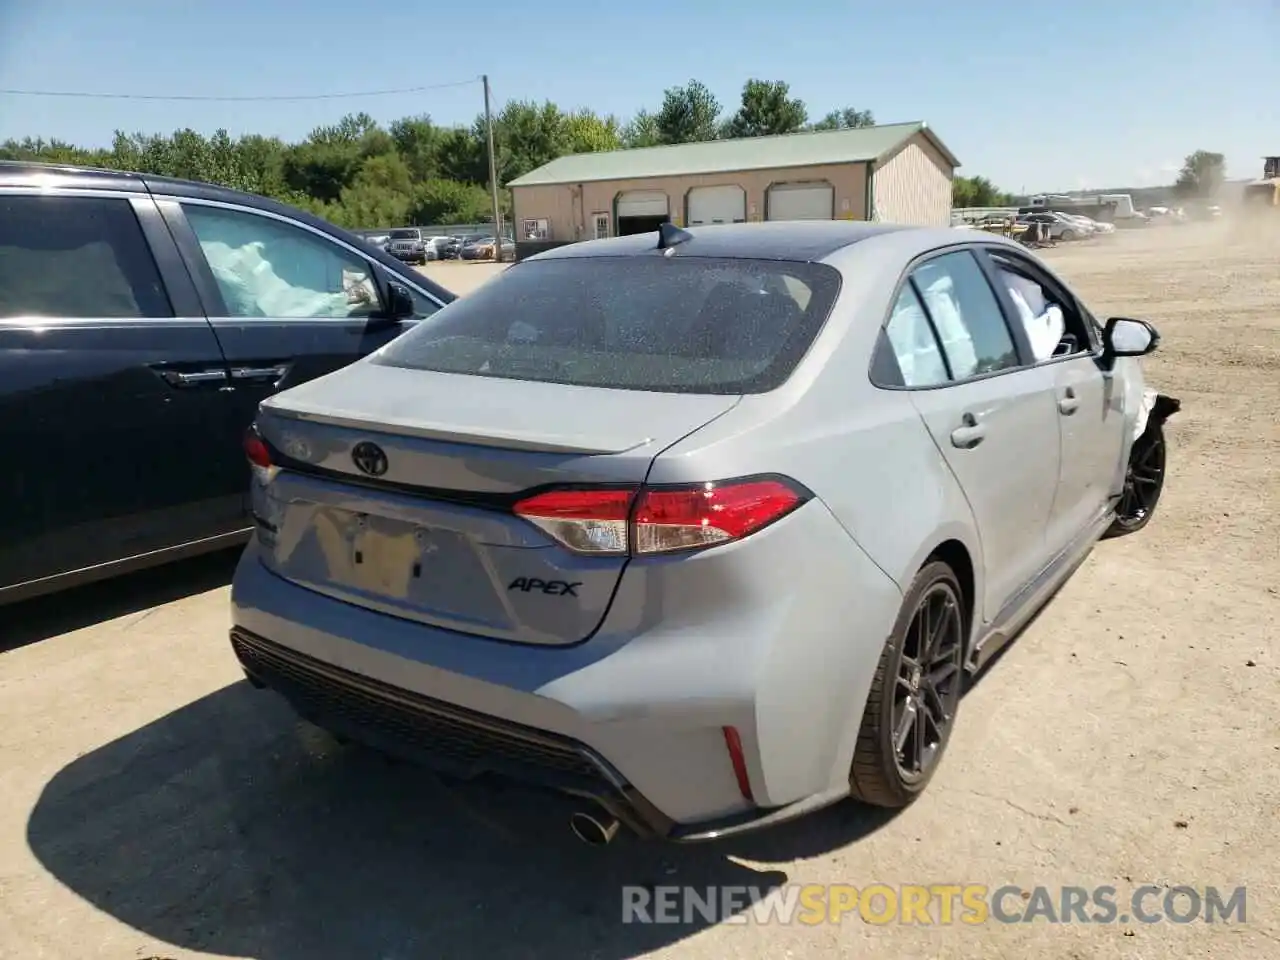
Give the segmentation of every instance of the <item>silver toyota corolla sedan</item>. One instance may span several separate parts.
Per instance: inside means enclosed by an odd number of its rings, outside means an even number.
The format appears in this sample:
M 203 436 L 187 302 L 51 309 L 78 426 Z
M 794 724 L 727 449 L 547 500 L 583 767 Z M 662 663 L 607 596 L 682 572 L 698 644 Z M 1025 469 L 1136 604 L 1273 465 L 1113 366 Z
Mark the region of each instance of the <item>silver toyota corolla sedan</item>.
M 839 222 L 722 225 L 571 244 L 526 260 L 356 364 L 268 399 L 247 439 L 257 531 L 234 576 L 232 645 L 252 683 L 279 691 L 302 716 L 344 738 L 464 776 L 506 774 L 583 798 L 571 825 L 584 841 L 606 843 L 622 824 L 645 836 L 699 840 L 773 824 L 846 797 L 897 808 L 917 797 L 936 770 L 956 717 L 963 680 L 1029 619 L 1102 537 L 1141 529 L 1155 508 L 1164 476 L 1163 422 L 1179 404 L 1145 389 L 1138 358 L 1156 348 L 1157 332 L 1137 319 L 1097 320 L 1066 284 L 1023 247 L 987 234 Z

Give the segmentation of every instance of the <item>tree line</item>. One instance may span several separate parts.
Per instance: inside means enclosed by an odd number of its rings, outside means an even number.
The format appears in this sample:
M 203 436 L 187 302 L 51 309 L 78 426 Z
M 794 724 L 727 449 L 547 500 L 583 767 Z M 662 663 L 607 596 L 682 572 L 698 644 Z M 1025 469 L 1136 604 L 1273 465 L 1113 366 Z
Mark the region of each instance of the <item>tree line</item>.
M 0 158 L 78 164 L 210 182 L 270 197 L 301 207 L 344 227 L 369 228 L 408 224 L 478 223 L 492 220 L 486 123 L 482 114 L 470 125 L 440 126 L 426 114 L 402 118 L 383 126 L 366 113 L 356 113 L 314 130 L 302 142 L 288 143 L 277 137 L 253 134 L 232 138 L 224 128 L 208 137 L 188 127 L 168 135 L 116 132 L 110 148 L 89 149 L 56 140 L 29 138 L 0 143 Z M 509 101 L 494 118 L 495 152 L 500 186 L 565 154 L 800 132 L 868 127 L 875 123 L 872 111 L 848 107 L 812 120 L 802 99 L 793 97 L 786 82 L 751 79 L 744 84 L 738 106 L 731 112 L 698 80 L 667 89 L 657 110 L 641 110 L 627 122 L 586 109 L 565 110 L 552 102 Z M 955 177 L 955 206 L 997 206 L 1012 199 L 983 177 Z M 505 217 L 511 208 L 509 192 L 502 188 L 499 203 Z

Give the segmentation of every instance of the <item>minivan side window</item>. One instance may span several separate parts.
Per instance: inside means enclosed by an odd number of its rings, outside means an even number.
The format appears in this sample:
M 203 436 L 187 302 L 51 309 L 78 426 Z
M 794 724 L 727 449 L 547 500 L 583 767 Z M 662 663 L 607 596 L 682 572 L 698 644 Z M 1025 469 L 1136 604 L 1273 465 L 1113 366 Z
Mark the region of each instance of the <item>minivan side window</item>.
M 370 263 L 355 253 L 299 227 L 259 214 L 184 202 L 183 209 L 213 275 L 229 318 L 347 319 L 378 314 L 382 306 Z
M 128 199 L 56 196 L 0 196 L 0 318 L 33 317 L 107 319 L 171 318 L 174 313 L 149 246 Z
M 1018 366 L 1020 359 L 1000 305 L 977 259 L 969 251 L 959 251 L 928 260 L 913 271 L 912 280 L 919 291 L 941 344 L 953 379 L 960 380 Z

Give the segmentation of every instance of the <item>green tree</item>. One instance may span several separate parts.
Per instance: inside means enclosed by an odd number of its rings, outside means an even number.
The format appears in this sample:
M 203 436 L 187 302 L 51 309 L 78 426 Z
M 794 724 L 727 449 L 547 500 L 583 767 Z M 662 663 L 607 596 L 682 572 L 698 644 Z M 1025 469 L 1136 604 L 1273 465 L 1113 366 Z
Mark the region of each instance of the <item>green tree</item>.
M 642 109 L 635 114 L 630 121 L 623 126 L 620 136 L 622 146 L 626 148 L 641 148 L 659 145 L 663 142 L 657 115 Z
M 622 135 L 621 126 L 616 117 L 608 116 L 602 117 L 587 109 L 581 109 L 565 118 L 567 153 L 584 153 L 616 150 L 622 148 Z
M 458 127 L 442 131 L 437 144 L 435 156 L 440 178 L 464 183 L 483 184 L 488 182 L 487 142 L 477 138 L 471 130 Z
M 1006 206 L 1011 204 L 1014 199 L 1011 195 L 1000 190 L 988 179 L 980 176 L 972 177 L 955 176 L 953 180 L 953 208 L 960 208 Z
M 388 129 L 396 150 L 409 167 L 413 177 L 418 180 L 432 179 L 439 176 L 437 157 L 442 131 L 434 125 L 429 116 L 425 115 L 403 118 L 393 122 Z
M 318 142 L 310 141 L 292 146 L 283 156 L 282 171 L 285 182 L 289 188 L 325 202 L 337 201 L 343 190 L 353 182 L 364 161 L 357 143 L 322 139 Z
M 668 88 L 664 93 L 663 103 L 656 117 L 656 124 L 660 143 L 673 144 L 716 140 L 720 131 L 719 122 L 721 106 L 709 89 L 698 80 L 690 80 L 686 85 Z
M 491 198 L 489 192 L 479 185 L 437 179 L 418 185 L 408 212 L 409 219 L 416 223 L 429 224 L 468 223 L 488 222 L 492 220 Z
M 737 138 L 763 136 L 790 133 L 803 129 L 808 121 L 806 106 L 802 100 L 790 96 L 789 85 L 782 81 L 767 81 L 750 78 L 744 85 L 741 96 L 741 106 L 728 123 L 725 132 L 727 136 Z
M 539 104 L 532 101 L 511 101 L 504 106 L 495 119 L 495 144 L 500 182 L 508 182 L 569 152 L 568 117 L 554 104 L 549 101 Z M 477 142 L 483 144 L 487 153 L 487 134 L 483 115 L 476 119 L 472 133 Z M 482 182 L 488 183 L 487 166 Z
M 817 131 L 861 128 L 875 126 L 875 121 L 872 111 L 847 107 L 840 110 L 832 111 L 826 114 L 822 119 L 811 124 L 810 129 Z
M 1175 191 L 1180 197 L 1195 198 L 1204 198 L 1211 197 L 1217 193 L 1225 178 L 1225 159 L 1223 154 L 1201 150 L 1197 150 L 1185 158 L 1184 163 L 1174 187 Z

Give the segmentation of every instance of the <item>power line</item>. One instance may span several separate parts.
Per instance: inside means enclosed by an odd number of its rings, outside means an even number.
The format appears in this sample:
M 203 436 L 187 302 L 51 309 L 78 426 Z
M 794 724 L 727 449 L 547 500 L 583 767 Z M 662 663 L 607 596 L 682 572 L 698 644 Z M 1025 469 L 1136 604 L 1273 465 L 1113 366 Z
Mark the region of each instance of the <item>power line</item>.
M 182 95 L 153 95 L 75 91 L 60 91 L 9 89 L 0 88 L 0 96 L 13 96 L 140 101 L 193 102 L 286 102 L 336 100 L 409 94 L 465 86 L 482 82 L 480 76 L 465 80 L 410 87 L 369 91 L 325 94 L 294 95 L 216 96 Z

